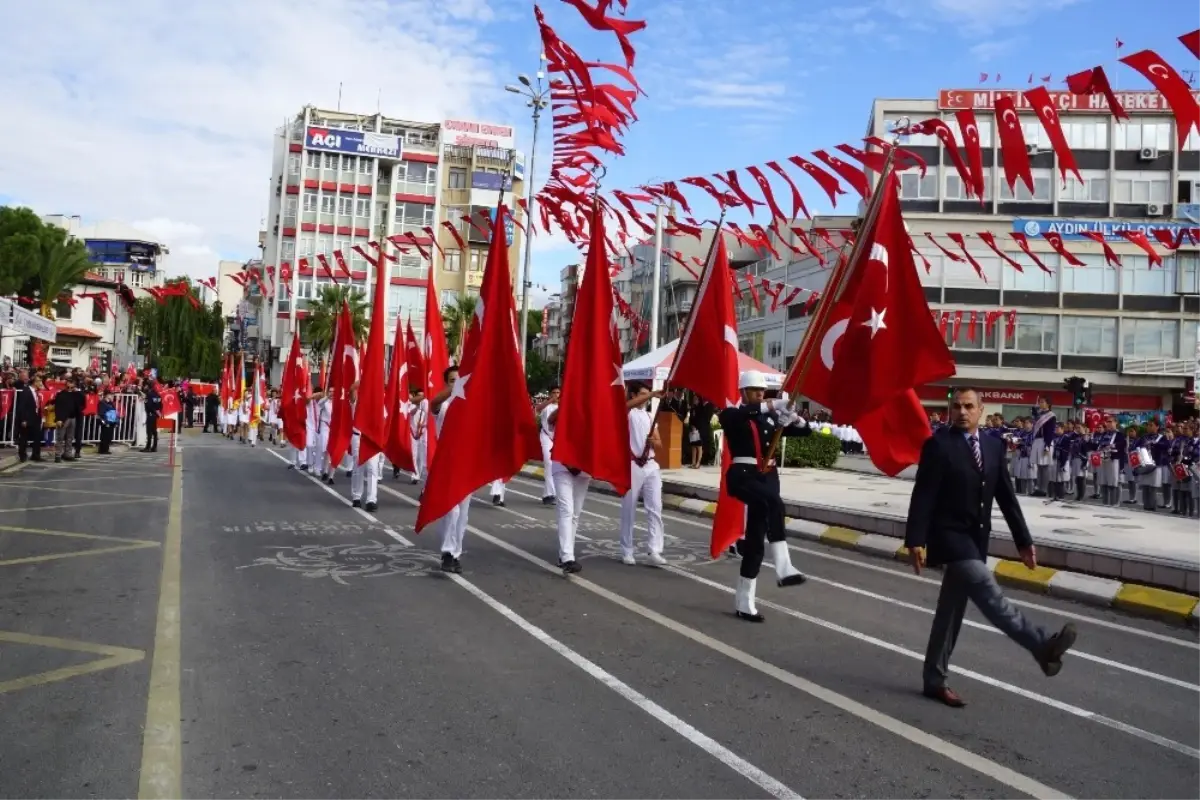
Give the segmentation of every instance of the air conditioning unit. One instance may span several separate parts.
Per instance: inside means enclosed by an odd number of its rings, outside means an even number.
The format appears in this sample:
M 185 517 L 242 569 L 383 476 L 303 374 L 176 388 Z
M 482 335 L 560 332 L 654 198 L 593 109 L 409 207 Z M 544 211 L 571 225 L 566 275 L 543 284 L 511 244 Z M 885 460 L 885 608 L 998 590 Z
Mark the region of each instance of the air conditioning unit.
M 1149 217 L 1160 217 L 1164 215 L 1164 208 L 1163 204 L 1155 203 L 1151 203 L 1147 205 L 1146 214 Z
M 1027 154 L 1031 156 L 1037 155 L 1040 151 L 1039 145 L 1035 144 L 1027 144 Z
M 1159 152 L 1157 148 L 1149 147 L 1144 147 L 1139 150 L 1138 157 L 1139 161 L 1153 161 L 1159 158 Z

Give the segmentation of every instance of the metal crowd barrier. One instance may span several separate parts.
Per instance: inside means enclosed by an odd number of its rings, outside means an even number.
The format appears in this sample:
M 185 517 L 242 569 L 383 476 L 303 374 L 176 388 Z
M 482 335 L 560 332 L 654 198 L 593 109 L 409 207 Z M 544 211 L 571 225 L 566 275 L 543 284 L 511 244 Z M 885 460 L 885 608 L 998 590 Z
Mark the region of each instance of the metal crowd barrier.
M 113 443 L 133 444 L 138 436 L 138 413 L 142 403 L 141 398 L 135 394 L 116 394 L 114 398 L 114 405 L 118 413 L 118 421 L 114 431 Z M 15 389 L 0 389 L 0 394 L 8 394 L 7 399 L 0 399 L 0 408 L 7 409 L 7 413 L 0 417 L 0 446 L 15 446 Z M 101 423 L 97 415 L 85 415 L 82 422 L 82 444 L 97 444 L 100 440 Z

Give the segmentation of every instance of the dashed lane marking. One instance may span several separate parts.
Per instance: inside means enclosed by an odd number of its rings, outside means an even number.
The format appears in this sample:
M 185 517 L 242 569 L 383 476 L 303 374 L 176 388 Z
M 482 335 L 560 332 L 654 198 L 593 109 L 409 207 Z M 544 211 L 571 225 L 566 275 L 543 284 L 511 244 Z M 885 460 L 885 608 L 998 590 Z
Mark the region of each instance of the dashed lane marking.
M 163 497 L 151 497 L 108 501 L 92 501 L 68 504 L 33 507 L 24 507 L 0 509 L 0 513 L 22 513 L 34 511 L 81 508 L 86 507 L 120 505 L 139 503 L 162 502 L 168 499 Z

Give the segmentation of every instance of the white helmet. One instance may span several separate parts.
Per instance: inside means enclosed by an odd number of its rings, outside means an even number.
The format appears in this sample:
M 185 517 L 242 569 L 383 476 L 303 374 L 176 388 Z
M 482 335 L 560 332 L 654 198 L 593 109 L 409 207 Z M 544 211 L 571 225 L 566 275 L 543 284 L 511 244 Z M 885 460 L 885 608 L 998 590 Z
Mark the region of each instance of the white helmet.
M 764 374 L 757 370 L 748 370 L 741 373 L 738 386 L 739 390 L 746 389 L 766 389 L 766 378 Z

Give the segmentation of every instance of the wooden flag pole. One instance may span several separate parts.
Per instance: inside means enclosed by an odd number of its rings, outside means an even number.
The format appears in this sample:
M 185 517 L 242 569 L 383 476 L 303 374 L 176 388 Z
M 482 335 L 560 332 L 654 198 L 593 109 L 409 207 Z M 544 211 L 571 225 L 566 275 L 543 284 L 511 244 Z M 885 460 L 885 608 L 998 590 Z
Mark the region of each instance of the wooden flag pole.
M 831 288 L 823 294 L 817 305 L 817 310 L 805 333 L 791 367 L 782 387 L 793 397 L 804 382 L 811 368 L 816 351 L 817 336 L 825 327 L 834 306 L 844 290 L 848 278 L 855 264 L 860 260 L 867 237 L 863 234 L 872 230 L 879 212 L 883 197 L 882 185 L 894 167 L 895 153 L 899 143 L 899 135 L 893 138 L 892 146 L 888 149 L 878 183 L 855 233 L 855 238 L 849 258 L 838 265 L 830 279 Z M 782 428 L 777 427 L 761 467 L 764 472 L 777 454 L 782 435 Z M 896 130 L 906 127 L 898 124 Z M 794 405 L 794 398 L 789 405 Z

